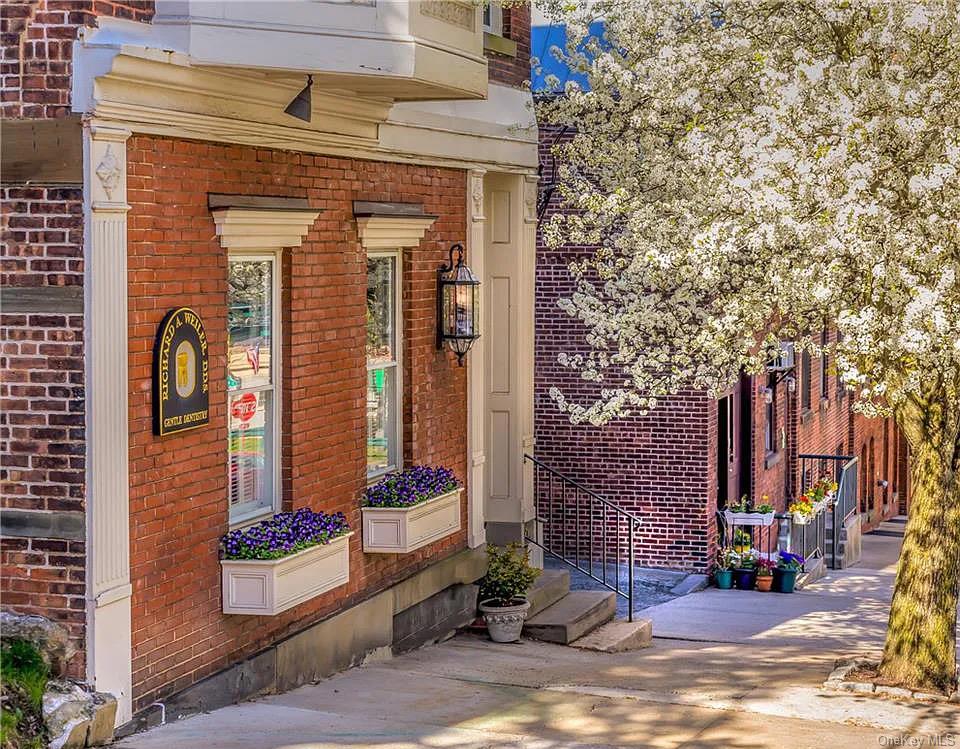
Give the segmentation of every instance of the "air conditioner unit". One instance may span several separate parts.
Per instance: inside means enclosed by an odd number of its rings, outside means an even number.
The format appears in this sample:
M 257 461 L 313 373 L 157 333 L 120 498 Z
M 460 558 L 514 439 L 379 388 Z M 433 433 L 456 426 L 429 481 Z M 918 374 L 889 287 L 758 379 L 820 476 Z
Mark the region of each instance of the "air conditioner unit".
M 791 370 L 795 367 L 795 346 L 793 342 L 780 342 L 780 354 L 769 361 L 767 367 L 768 371 L 775 372 L 783 372 Z

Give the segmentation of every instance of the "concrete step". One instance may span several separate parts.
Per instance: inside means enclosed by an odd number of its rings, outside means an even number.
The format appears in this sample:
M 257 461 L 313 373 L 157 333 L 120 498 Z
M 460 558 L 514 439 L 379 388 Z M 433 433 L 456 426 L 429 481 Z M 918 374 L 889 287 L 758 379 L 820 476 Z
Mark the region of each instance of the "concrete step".
M 602 652 L 615 653 L 629 651 L 651 646 L 653 630 L 652 621 L 648 619 L 637 619 L 633 622 L 622 620 L 614 620 L 602 625 L 588 634 L 570 643 L 572 647 Z
M 566 570 L 543 570 L 538 578 L 528 592 L 527 597 L 531 604 L 528 614 L 529 619 L 560 600 L 570 592 L 570 573 Z
M 528 619 L 524 627 L 524 634 L 534 639 L 563 644 L 568 644 L 614 618 L 616 611 L 616 593 L 604 591 L 577 590 L 569 593 L 560 600 L 536 615 Z

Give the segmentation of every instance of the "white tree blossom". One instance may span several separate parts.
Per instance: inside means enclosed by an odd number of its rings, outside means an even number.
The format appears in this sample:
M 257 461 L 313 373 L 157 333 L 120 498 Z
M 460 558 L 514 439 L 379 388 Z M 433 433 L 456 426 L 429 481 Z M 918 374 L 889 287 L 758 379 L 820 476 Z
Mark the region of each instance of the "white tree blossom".
M 557 389 L 552 394 L 573 420 L 599 424 L 623 413 L 650 409 L 658 397 L 688 386 L 718 393 L 733 383 L 742 369 L 759 373 L 785 339 L 818 354 L 822 325 L 836 325 L 841 335 L 832 357 L 843 380 L 860 395 L 859 407 L 868 412 L 889 411 L 933 375 L 956 384 L 960 367 L 960 300 L 958 232 L 960 201 L 960 25 L 956 3 L 764 2 L 611 1 L 577 5 L 547 3 L 568 29 L 567 63 L 588 76 L 590 91 L 568 86 L 563 95 L 542 106 L 541 121 L 576 125 L 573 141 L 557 146 L 562 200 L 577 211 L 554 216 L 543 228 L 549 243 L 599 244 L 596 255 L 572 267 L 578 290 L 561 305 L 587 327 L 589 350 L 562 357 L 561 362 L 600 384 L 601 397 L 594 403 L 568 402 Z M 605 43 L 586 37 L 588 23 L 597 15 L 605 19 Z
M 895 586 L 881 675 L 895 683 L 947 692 L 955 685 L 957 603 L 960 586 L 960 54 L 960 18 L 956 1 L 864 2 L 857 0 L 737 1 L 613 0 L 580 6 L 547 0 L 568 30 L 567 62 L 590 81 L 589 91 L 572 85 L 541 107 L 540 121 L 574 126 L 572 142 L 558 144 L 559 193 L 571 211 L 554 216 L 544 229 L 550 244 L 596 245 L 599 249 L 571 268 L 577 290 L 562 306 L 587 329 L 585 349 L 560 359 L 600 387 L 595 402 L 570 402 L 556 389 L 553 396 L 573 420 L 600 424 L 627 412 L 648 410 L 659 397 L 688 386 L 720 393 L 743 371 L 761 372 L 786 339 L 817 356 L 822 327 L 835 324 L 841 336 L 828 353 L 866 414 L 893 413 L 911 448 L 911 504 Z M 606 40 L 586 39 L 588 24 L 597 14 L 605 19 Z

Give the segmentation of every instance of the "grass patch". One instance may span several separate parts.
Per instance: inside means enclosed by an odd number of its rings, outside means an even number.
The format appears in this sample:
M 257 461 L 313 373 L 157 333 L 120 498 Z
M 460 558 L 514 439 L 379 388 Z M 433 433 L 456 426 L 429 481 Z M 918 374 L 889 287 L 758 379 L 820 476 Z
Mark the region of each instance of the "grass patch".
M 0 648 L 0 749 L 43 749 L 46 745 L 46 728 L 43 718 L 43 697 L 49 676 L 49 669 L 38 649 L 28 641 L 20 639 L 11 639 L 3 642 Z

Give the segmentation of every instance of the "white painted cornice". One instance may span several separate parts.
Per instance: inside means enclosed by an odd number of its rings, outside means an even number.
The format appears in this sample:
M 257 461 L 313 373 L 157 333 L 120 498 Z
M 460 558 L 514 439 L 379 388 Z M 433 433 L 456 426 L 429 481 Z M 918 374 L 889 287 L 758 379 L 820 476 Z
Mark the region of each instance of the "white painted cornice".
M 366 250 L 409 248 L 418 246 L 425 233 L 436 220 L 436 216 L 419 216 L 415 217 L 397 216 L 370 216 L 356 218 L 360 239 L 363 246 Z
M 274 250 L 299 247 L 310 228 L 321 212 L 317 210 L 268 210 L 244 208 L 221 208 L 212 211 L 216 228 L 222 247 L 228 250 L 244 250 L 253 249 Z
M 491 83 L 486 101 L 408 102 L 395 104 L 391 99 L 314 83 L 312 123 L 302 123 L 282 111 L 303 86 L 303 75 L 254 69 L 202 66 L 167 39 L 172 48 L 157 49 L 150 25 L 113 22 L 99 30 L 86 30 L 74 48 L 73 107 L 95 125 L 123 128 L 138 133 L 375 160 L 461 168 L 482 167 L 499 171 L 528 172 L 537 169 L 537 134 L 530 93 Z

